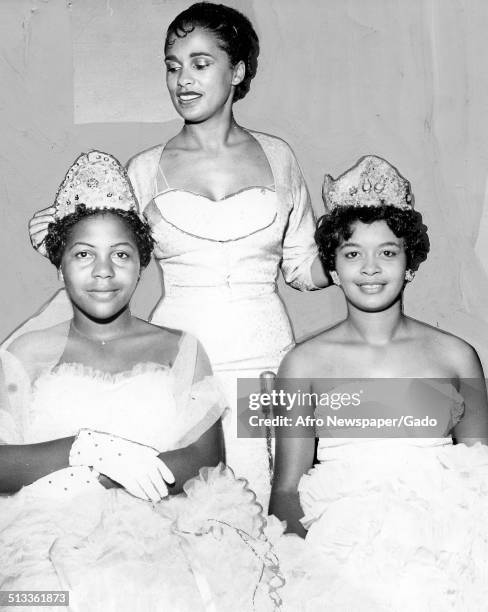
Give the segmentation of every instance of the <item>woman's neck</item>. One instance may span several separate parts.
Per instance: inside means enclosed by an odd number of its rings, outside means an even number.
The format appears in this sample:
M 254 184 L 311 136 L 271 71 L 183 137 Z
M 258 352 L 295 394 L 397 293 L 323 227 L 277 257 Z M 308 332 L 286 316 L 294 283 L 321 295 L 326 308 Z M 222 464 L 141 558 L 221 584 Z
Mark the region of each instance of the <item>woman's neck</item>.
M 366 312 L 358 309 L 351 304 L 347 304 L 348 312 L 346 323 L 352 335 L 369 345 L 383 346 L 398 338 L 399 334 L 403 331 L 406 321 L 403 311 L 400 299 L 387 309 L 379 312 Z
M 202 123 L 185 123 L 180 133 L 186 144 L 192 147 L 212 152 L 218 151 L 228 145 L 233 143 L 234 139 L 239 136 L 242 130 L 235 120 L 232 113 L 227 116 L 221 115 L 215 115 Z
M 127 307 L 113 318 L 105 320 L 101 320 L 92 319 L 82 312 L 74 308 L 74 315 L 71 325 L 78 334 L 88 339 L 99 342 L 107 342 L 127 335 L 132 326 L 133 318 L 128 307 Z

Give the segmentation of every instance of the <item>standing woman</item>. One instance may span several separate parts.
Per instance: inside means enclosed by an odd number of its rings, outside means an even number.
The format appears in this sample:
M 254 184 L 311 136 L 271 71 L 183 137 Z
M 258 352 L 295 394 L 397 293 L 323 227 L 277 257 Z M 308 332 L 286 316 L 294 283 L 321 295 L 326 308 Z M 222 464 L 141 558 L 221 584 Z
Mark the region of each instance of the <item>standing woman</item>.
M 183 129 L 169 141 L 136 155 L 129 162 L 128 171 L 141 207 L 152 228 L 156 244 L 156 258 L 162 274 L 165 295 L 152 313 L 151 322 L 192 332 L 201 340 L 233 408 L 224 420 L 227 462 L 239 475 L 247 478 L 265 508 L 271 487 L 265 440 L 237 439 L 236 390 L 238 377 L 257 377 L 264 370 L 276 370 L 281 359 L 294 343 L 292 330 L 283 304 L 277 292 L 276 282 L 280 266 L 287 283 L 300 290 L 310 290 L 326 286 L 327 282 L 313 240 L 314 218 L 307 188 L 293 152 L 282 139 L 241 128 L 233 117 L 233 103 L 246 96 L 256 72 L 259 49 L 258 38 L 249 20 L 236 10 L 226 6 L 203 2 L 194 4 L 177 16 L 168 28 L 165 45 L 165 59 L 168 89 L 175 108 L 184 121 Z M 41 211 L 31 222 L 31 235 L 35 245 L 42 241 L 47 211 Z

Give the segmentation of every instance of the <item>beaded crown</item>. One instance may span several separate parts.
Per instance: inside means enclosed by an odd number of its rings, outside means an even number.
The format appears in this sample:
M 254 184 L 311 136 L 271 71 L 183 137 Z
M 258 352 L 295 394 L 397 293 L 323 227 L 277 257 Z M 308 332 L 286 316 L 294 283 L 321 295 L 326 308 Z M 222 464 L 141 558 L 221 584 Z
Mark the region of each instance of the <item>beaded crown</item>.
M 338 207 L 351 206 L 370 206 L 391 205 L 403 209 L 411 209 L 414 205 L 414 200 L 409 181 L 402 176 L 396 168 L 384 159 L 375 155 L 369 155 L 360 158 L 357 163 L 334 180 L 329 174 L 325 176 L 322 191 L 322 196 L 326 210 L 330 211 Z
M 138 212 L 137 200 L 125 169 L 116 158 L 109 154 L 96 150 L 86 153 L 82 153 L 74 162 L 66 174 L 57 192 L 54 204 L 56 211 L 54 217 L 59 219 L 74 212 L 77 205 L 83 204 L 88 208 L 114 208 Z

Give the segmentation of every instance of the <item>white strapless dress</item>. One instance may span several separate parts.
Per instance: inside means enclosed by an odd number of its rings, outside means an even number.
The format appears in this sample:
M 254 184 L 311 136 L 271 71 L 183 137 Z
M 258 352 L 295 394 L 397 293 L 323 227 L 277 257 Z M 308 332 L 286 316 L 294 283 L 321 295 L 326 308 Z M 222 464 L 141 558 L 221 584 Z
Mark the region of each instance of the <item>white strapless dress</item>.
M 328 431 L 331 437 L 319 439 L 317 452 L 318 464 L 302 477 L 299 485 L 300 501 L 305 515 L 302 521 L 308 530 L 305 543 L 296 564 L 286 571 L 288 584 L 285 588 L 285 597 L 290 609 L 314 612 L 325 610 L 332 612 L 475 612 L 486 609 L 488 593 L 488 447 L 478 443 L 472 447 L 453 445 L 450 437 L 380 439 L 338 438 L 338 432 Z M 438 424 L 447 436 L 463 415 L 463 399 L 451 385 L 445 384 L 440 391 L 440 402 L 444 402 L 443 421 Z
M 14 495 L 0 498 L 0 590 L 70 590 L 70 610 L 80 612 L 157 612 L 169 610 L 183 612 L 226 610 L 274 610 L 277 589 L 281 583 L 276 560 L 264 535 L 265 520 L 261 508 L 244 480 L 236 479 L 231 470 L 222 466 L 204 469 L 184 485 L 185 494 L 166 499 L 155 505 L 133 497 L 121 489 L 105 490 L 88 467 L 62 469 L 40 479 Z M 193 367 L 196 340 L 186 335 L 173 368 L 144 362 L 127 372 L 116 374 L 103 373 L 79 364 L 62 364 L 47 370 L 36 378 L 29 393 L 30 399 L 21 415 L 0 409 L 0 441 L 11 443 L 35 443 L 74 435 L 83 427 L 109 432 L 165 451 L 185 446 L 195 440 L 218 419 L 225 405 L 219 390 L 210 376 L 188 386 L 181 381 L 193 380 L 192 371 L 180 377 L 183 370 Z M 16 371 L 15 358 L 7 353 L 2 358 L 8 393 L 18 395 L 26 372 Z
M 164 146 L 158 146 L 131 159 L 128 171 L 142 209 L 150 224 L 157 244 L 155 253 L 164 285 L 164 296 L 152 313 L 151 322 L 188 331 L 200 339 L 211 361 L 213 371 L 222 384 L 231 409 L 223 420 L 227 462 L 238 475 L 246 478 L 263 506 L 267 507 L 270 490 L 270 474 L 265 440 L 237 438 L 237 378 L 257 378 L 264 370 L 276 371 L 281 360 L 293 345 L 294 338 L 285 308 L 277 292 L 276 283 L 280 266 L 288 283 L 301 290 L 316 288 L 311 279 L 311 265 L 317 253 L 313 238 L 315 224 L 308 194 L 300 169 L 288 145 L 277 138 L 252 132 L 268 159 L 274 178 L 274 186 L 247 188 L 218 201 L 185 190 L 169 188 L 159 165 Z

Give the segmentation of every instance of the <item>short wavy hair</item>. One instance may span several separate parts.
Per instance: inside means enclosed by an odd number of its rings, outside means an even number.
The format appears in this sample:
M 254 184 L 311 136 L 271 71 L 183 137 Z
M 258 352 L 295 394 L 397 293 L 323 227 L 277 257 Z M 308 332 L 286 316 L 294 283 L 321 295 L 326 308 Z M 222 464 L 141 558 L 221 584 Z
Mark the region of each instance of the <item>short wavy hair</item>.
M 350 206 L 338 207 L 321 217 L 318 222 L 315 234 L 315 239 L 323 266 L 329 272 L 335 270 L 335 258 L 337 248 L 351 237 L 354 223 L 359 221 L 366 224 L 370 224 L 377 221 L 384 221 L 397 238 L 403 238 L 404 242 L 407 261 L 407 268 L 416 271 L 422 262 L 426 260 L 430 247 L 430 243 L 426 227 L 419 212 L 413 209 L 403 209 L 387 204 L 377 206 Z
M 137 212 L 113 208 L 88 208 L 83 203 L 76 206 L 74 212 L 49 224 L 45 244 L 48 258 L 58 269 L 61 265 L 62 258 L 72 231 L 78 222 L 87 218 L 103 215 L 113 215 L 122 221 L 133 236 L 139 255 L 141 268 L 145 268 L 149 264 L 154 246 L 154 240 L 151 234 L 150 226 L 138 216 Z
M 171 44 L 171 37 L 183 38 L 197 28 L 201 28 L 210 32 L 215 36 L 221 49 L 227 53 L 232 67 L 236 66 L 238 62 L 243 61 L 245 65 L 245 76 L 242 82 L 236 86 L 234 97 L 235 102 L 245 97 L 249 90 L 251 81 L 255 76 L 257 71 L 259 51 L 259 39 L 249 19 L 238 11 L 225 5 L 206 2 L 197 2 L 179 14 L 169 26 L 166 35 L 165 52 Z

